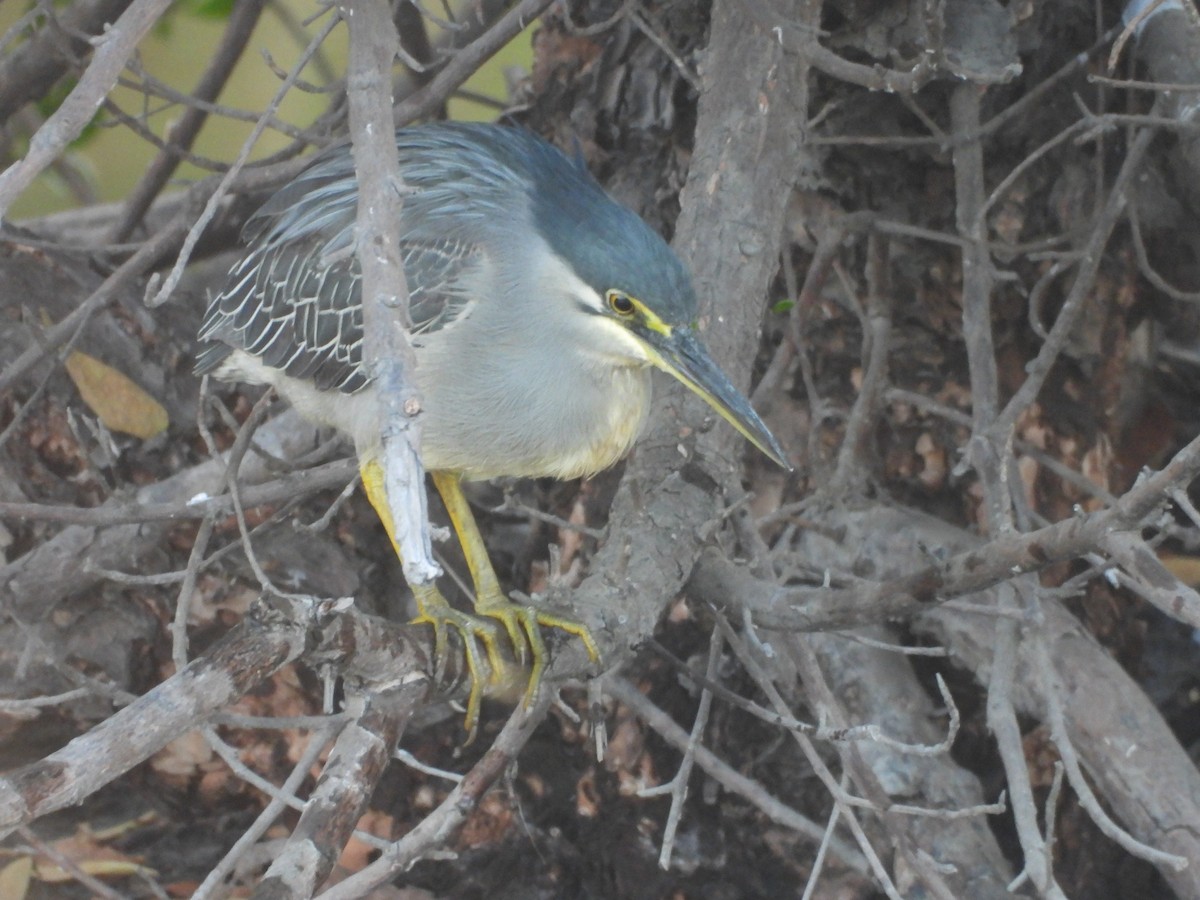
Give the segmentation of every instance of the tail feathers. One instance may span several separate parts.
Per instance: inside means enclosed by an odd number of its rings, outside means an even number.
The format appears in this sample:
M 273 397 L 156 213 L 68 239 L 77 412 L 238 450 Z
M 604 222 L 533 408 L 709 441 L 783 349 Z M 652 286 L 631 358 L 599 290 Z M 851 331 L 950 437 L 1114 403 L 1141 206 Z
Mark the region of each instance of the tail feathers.
M 210 342 L 198 352 L 193 372 L 197 375 L 204 375 L 213 373 L 229 356 L 232 352 L 232 347 L 220 342 Z

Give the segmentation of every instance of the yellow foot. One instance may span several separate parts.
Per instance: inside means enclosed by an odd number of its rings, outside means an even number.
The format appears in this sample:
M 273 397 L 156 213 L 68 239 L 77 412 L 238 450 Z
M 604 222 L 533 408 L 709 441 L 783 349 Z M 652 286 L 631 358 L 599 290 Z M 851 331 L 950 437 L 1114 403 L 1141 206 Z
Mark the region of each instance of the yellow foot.
M 446 628 L 453 628 L 459 632 L 463 644 L 470 683 L 465 720 L 468 745 L 474 739 L 480 716 L 481 701 L 485 690 L 490 685 L 509 682 L 517 678 L 513 661 L 502 654 L 500 642 L 504 633 L 500 625 L 480 616 L 462 612 L 452 607 L 435 586 L 428 585 L 413 588 L 420 613 L 411 621 L 431 625 L 435 635 L 435 662 L 439 680 L 448 658 Z
M 454 610 L 434 586 L 423 586 L 415 591 L 420 613 L 413 621 L 432 625 L 435 633 L 435 652 L 439 673 L 447 657 L 446 628 L 454 628 L 460 633 L 465 650 L 467 669 L 471 681 L 464 724 L 468 744 L 474 739 L 480 716 L 481 701 L 485 691 L 502 694 L 509 692 L 525 678 L 524 669 L 530 665 L 523 701 L 528 708 L 535 698 L 547 665 L 548 654 L 541 632 L 542 627 L 557 627 L 583 640 L 591 661 L 599 662 L 599 650 L 589 631 L 581 623 L 535 607 L 517 605 L 501 598 L 478 604 L 476 615 Z M 502 647 L 502 639 L 506 632 L 509 640 L 508 647 Z
M 504 626 L 521 665 L 532 662 L 523 701 L 527 708 L 533 704 L 548 662 L 547 649 L 541 633 L 541 627 L 558 628 L 582 640 L 592 662 L 600 662 L 599 650 L 589 630 L 577 621 L 534 606 L 519 605 L 502 598 L 479 602 L 476 609 L 480 614 L 496 619 Z

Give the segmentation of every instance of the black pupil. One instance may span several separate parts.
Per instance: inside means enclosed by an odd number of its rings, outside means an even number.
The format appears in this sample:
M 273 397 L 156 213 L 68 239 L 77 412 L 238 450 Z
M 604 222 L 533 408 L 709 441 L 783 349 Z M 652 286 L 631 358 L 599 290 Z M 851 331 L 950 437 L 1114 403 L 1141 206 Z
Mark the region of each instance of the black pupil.
M 613 308 L 619 313 L 623 314 L 627 314 L 633 311 L 633 302 L 626 296 L 618 294 L 613 296 L 612 303 Z

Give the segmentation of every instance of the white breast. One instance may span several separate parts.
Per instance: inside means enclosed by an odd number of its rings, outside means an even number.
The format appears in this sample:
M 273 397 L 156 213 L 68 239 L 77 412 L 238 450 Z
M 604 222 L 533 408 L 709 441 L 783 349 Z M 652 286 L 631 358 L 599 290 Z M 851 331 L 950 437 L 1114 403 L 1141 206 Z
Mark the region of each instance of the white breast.
M 476 479 L 505 476 L 572 478 L 596 473 L 612 466 L 627 454 L 638 437 L 650 405 L 650 373 L 644 366 L 620 366 L 589 372 L 574 369 L 566 379 L 531 380 L 520 396 L 476 370 L 460 372 L 449 384 L 430 382 L 422 375 L 421 360 L 426 354 L 418 350 L 418 381 L 427 405 L 421 418 L 423 463 L 426 469 L 457 471 Z M 372 386 L 351 396 L 335 391 L 319 391 L 309 382 L 295 379 L 242 351 L 234 351 L 216 373 L 222 379 L 271 385 L 306 418 L 350 436 L 360 454 L 379 443 L 379 405 Z M 474 390 L 469 400 L 461 393 Z M 425 369 L 440 372 L 436 364 Z M 470 362 L 458 363 L 470 370 Z

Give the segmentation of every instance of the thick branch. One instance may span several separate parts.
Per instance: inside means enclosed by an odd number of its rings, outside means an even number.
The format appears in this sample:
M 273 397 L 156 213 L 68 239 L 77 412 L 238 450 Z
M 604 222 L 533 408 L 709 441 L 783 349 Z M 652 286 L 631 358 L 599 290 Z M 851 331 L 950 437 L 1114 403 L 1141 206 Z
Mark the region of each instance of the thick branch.
M 5 833 L 15 827 L 60 808 L 78 803 L 245 693 L 305 650 L 308 636 L 300 621 L 262 605 L 208 652 L 176 675 L 48 757 L 17 770 L 0 779 L 0 827 Z
M 319 603 L 296 599 L 266 598 L 253 608 L 244 619 L 210 650 L 163 683 L 50 756 L 0 777 L 0 829 L 8 829 L 82 800 L 187 731 L 197 727 L 287 663 L 302 657 L 310 663 L 327 662 L 360 683 L 368 672 L 372 683 L 405 687 L 402 706 L 406 709 L 425 695 L 436 669 L 433 632 L 428 626 L 398 624 L 333 603 Z M 460 662 L 462 641 L 452 633 L 440 694 L 463 694 L 467 685 L 467 674 Z M 385 728 L 400 728 L 400 716 Z M 392 744 L 385 751 L 390 759 Z
M 1021 574 L 1039 571 L 1054 563 L 1079 557 L 1105 545 L 1113 533 L 1137 529 L 1166 499 L 1169 489 L 1187 486 L 1200 475 L 1200 437 L 1188 444 L 1161 471 L 1149 477 L 1125 494 L 1115 506 L 1089 515 L 1068 519 L 1032 532 L 1006 535 L 908 574 L 881 581 L 857 580 L 843 587 L 790 588 L 756 578 L 714 552 L 701 557 L 688 583 L 688 592 L 721 605 L 749 609 L 756 622 L 765 627 L 800 631 L 833 630 L 916 615 L 948 600 L 992 587 Z M 1158 593 L 1166 614 L 1200 628 L 1200 606 L 1191 592 Z M 928 518 L 915 512 L 910 515 L 915 526 Z
M 721 0 L 715 4 L 705 72 L 710 82 L 701 98 L 693 158 L 682 197 L 674 244 L 701 290 L 701 331 L 715 357 L 739 384 L 745 386 L 757 341 L 764 301 L 778 259 L 784 214 L 803 122 L 792 105 L 802 82 L 803 66 L 783 53 L 771 32 L 747 24 L 736 2 Z M 679 590 L 699 553 L 704 525 L 718 516 L 724 487 L 738 485 L 744 441 L 691 395 L 660 383 L 651 416 L 652 427 L 638 446 L 613 506 L 611 521 L 618 524 L 592 564 L 592 574 L 573 595 L 574 604 L 597 635 L 606 636 L 613 663 L 652 632 L 664 604 Z M 554 668 L 558 673 L 586 671 L 582 649 L 575 656 L 560 655 Z
M 375 687 L 367 694 L 356 694 L 347 705 L 358 710 L 355 720 L 342 730 L 311 796 L 284 849 L 272 864 L 253 894 L 254 899 L 310 897 L 329 875 L 367 805 L 415 707 L 425 698 L 428 683 L 415 681 L 386 688 Z

